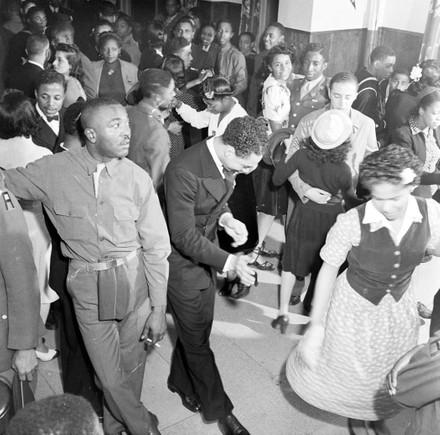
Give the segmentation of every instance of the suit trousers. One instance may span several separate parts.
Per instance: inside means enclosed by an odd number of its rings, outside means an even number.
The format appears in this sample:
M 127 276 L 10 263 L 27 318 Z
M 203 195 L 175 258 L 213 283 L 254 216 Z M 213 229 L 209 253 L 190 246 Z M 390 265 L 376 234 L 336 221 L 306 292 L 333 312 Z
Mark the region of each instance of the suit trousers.
M 169 382 L 182 393 L 189 396 L 196 395 L 200 400 L 203 416 L 208 421 L 213 421 L 223 417 L 232 412 L 233 406 L 223 387 L 222 382 L 209 341 L 213 320 L 216 287 L 213 282 L 209 288 L 201 290 L 183 290 L 174 288 L 169 285 L 168 290 L 168 307 L 173 317 L 178 336 L 172 358 Z
M 98 288 L 97 283 L 98 273 L 94 271 L 88 271 L 83 267 L 70 263 L 67 281 L 67 287 L 72 299 L 80 330 L 97 378 L 97 384 L 102 389 L 104 397 L 104 432 L 114 434 L 125 430 L 134 435 L 144 435 L 151 423 L 150 415 L 140 400 L 145 367 L 146 353 L 145 344 L 139 340 L 146 321 L 151 311 L 150 303 L 142 258 L 137 257 L 124 266 L 130 285 L 130 298 L 127 313 L 121 321 L 114 320 L 100 321 L 98 315 Z

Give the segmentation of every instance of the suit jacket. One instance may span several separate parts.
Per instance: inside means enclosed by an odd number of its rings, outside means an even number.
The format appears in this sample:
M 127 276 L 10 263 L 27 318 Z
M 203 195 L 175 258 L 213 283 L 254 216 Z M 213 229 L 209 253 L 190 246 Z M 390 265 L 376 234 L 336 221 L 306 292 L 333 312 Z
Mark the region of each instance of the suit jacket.
M 171 145 L 170 137 L 163 124 L 159 112 L 149 105 L 141 101 L 136 106 L 128 107 L 127 112 L 129 117 L 131 129 L 130 147 L 129 152 L 127 157 L 148 172 L 153 180 L 156 191 L 161 192 L 163 189 L 163 179 L 166 168 L 170 160 L 169 154 Z
M 34 348 L 38 345 L 38 339 L 40 312 L 40 297 L 37 273 L 33 257 L 32 245 L 28 235 L 27 225 L 21 209 L 15 197 L 3 187 L 0 174 L 0 245 L 3 249 L 0 249 L 0 372 L 10 369 L 16 350 L 24 350 Z
M 165 187 L 166 214 L 172 246 L 172 252 L 169 258 L 170 268 L 169 285 L 184 290 L 204 289 L 209 287 L 215 279 L 216 274 L 213 269 L 221 271 L 225 264 L 229 254 L 218 246 L 217 234 L 218 220 L 221 215 L 230 210 L 227 206 L 227 201 L 232 191 L 226 192 L 225 182 L 216 165 L 209 151 L 205 141 L 191 147 L 170 162 L 165 173 L 164 183 Z
M 425 138 L 422 132 L 413 135 L 410 125 L 408 124 L 400 127 L 393 133 L 392 142 L 407 148 L 411 150 L 419 159 L 424 164 L 426 160 L 426 151 Z M 421 183 L 413 192 L 414 195 L 428 198 L 432 197 L 431 189 L 429 185 L 434 184 L 440 184 L 440 160 L 437 164 L 437 170 L 432 173 L 423 172 L 421 178 Z M 434 130 L 434 136 L 438 146 L 440 147 L 440 127 Z
M 104 63 L 104 60 L 95 62 L 91 62 L 90 67 L 84 71 L 84 85 L 83 87 L 86 93 L 88 99 L 90 99 L 98 97 L 100 81 Z M 120 60 L 122 76 L 125 92 L 127 94 L 134 84 L 138 82 L 138 68 L 134 64 Z
M 60 121 L 60 129 L 58 137 L 47 123 L 38 114 L 39 122 L 39 129 L 32 137 L 33 142 L 37 145 L 44 147 L 55 153 L 62 151 L 61 144 L 64 143 L 65 135 L 63 120 L 65 109 L 61 109 L 59 113 Z
M 6 84 L 9 88 L 21 90 L 27 97 L 31 99 L 35 99 L 35 92 L 37 80 L 40 74 L 44 70 L 41 67 L 32 63 L 26 62 L 25 64 L 15 67 L 9 76 Z
M 193 68 L 199 71 L 200 71 L 205 68 L 208 68 L 207 57 L 208 59 L 208 52 L 204 51 L 201 47 L 193 43 L 191 45 L 191 54 L 193 58 L 191 65 L 191 68 Z
M 316 86 L 309 90 L 309 92 L 303 96 L 303 98 L 300 97 L 301 92 L 301 88 L 305 82 L 305 78 L 298 79 L 294 79 L 290 85 L 288 85 L 291 92 L 290 102 L 291 106 L 289 117 L 289 127 L 295 129 L 302 118 L 309 113 L 315 110 L 320 109 L 326 105 L 329 101 L 327 89 L 327 83 L 328 79 L 323 76 Z

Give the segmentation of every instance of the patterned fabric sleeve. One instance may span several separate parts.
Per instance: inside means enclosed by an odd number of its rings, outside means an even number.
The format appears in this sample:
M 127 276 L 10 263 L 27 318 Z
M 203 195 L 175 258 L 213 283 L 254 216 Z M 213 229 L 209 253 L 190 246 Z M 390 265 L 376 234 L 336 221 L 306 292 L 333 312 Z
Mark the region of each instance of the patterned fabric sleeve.
M 321 258 L 326 262 L 333 266 L 338 267 L 342 265 L 346 259 L 349 251 L 354 246 L 358 246 L 360 242 L 360 225 L 358 212 L 355 208 L 346 213 L 339 215 L 336 222 L 330 230 L 327 236 L 326 242 L 320 253 Z
M 427 199 L 427 206 L 429 221 L 430 226 L 431 238 L 428 244 L 428 249 L 435 249 L 436 251 L 440 250 L 440 204 L 435 201 L 436 200 L 431 199 Z

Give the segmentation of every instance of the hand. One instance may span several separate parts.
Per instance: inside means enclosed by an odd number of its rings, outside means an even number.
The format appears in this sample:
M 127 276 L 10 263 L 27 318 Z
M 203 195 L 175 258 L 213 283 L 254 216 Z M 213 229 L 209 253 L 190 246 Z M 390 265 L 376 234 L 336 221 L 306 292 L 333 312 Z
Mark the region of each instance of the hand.
M 176 135 L 180 134 L 182 129 L 182 125 L 180 122 L 176 121 L 172 122 L 171 122 L 168 127 L 168 131 Z
M 248 264 L 252 262 L 252 259 L 248 256 L 240 256 L 237 260 L 235 270 L 241 281 L 245 285 L 249 286 L 255 283 L 255 270 L 251 268 Z
M 390 395 L 395 395 L 397 386 L 397 377 L 400 371 L 406 366 L 407 366 L 411 359 L 418 350 L 424 346 L 422 345 L 418 345 L 412 349 L 400 358 L 395 364 L 390 372 L 387 377 L 387 382 L 388 388 Z
M 147 340 L 147 344 L 153 345 L 162 340 L 165 334 L 166 330 L 166 306 L 155 306 L 146 321 L 140 340 L 141 341 Z
M 247 240 L 248 236 L 248 232 L 245 224 L 240 221 L 236 219 L 230 214 L 222 220 L 222 224 L 227 234 L 232 237 L 234 241 L 231 245 L 233 247 L 242 246 Z
M 32 381 L 33 377 L 33 373 L 38 365 L 38 361 L 34 349 L 27 350 L 17 350 L 14 356 L 12 364 L 12 368 L 17 372 L 20 380 L 23 381 Z
M 305 194 L 306 197 L 312 201 L 319 204 L 325 204 L 330 200 L 331 196 L 331 194 L 319 188 L 315 188 L 311 187 Z
M 199 77 L 200 83 L 201 83 L 206 79 L 210 77 L 213 77 L 214 75 L 213 71 L 210 69 L 205 69 L 200 72 Z
M 321 352 L 323 342 L 325 334 L 325 329 L 323 325 L 319 324 L 314 324 L 312 323 L 309 327 L 299 345 L 300 347 L 299 349 L 301 353 L 304 362 L 311 370 L 315 369 L 318 363 Z

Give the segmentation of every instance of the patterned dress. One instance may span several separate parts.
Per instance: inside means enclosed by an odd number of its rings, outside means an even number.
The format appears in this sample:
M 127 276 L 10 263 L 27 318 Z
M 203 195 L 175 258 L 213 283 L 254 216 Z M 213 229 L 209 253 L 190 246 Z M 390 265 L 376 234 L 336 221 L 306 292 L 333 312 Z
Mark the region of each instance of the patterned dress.
M 325 322 L 325 334 L 318 363 L 314 369 L 310 369 L 302 360 L 301 345 L 295 348 L 288 359 L 286 369 L 288 379 L 294 391 L 305 400 L 315 406 L 330 412 L 350 418 L 372 421 L 388 418 L 400 411 L 401 407 L 392 400 L 387 390 L 386 377 L 396 361 L 417 343 L 419 321 L 412 283 L 397 302 L 391 294 L 386 294 L 376 306 L 354 290 L 348 283 L 345 270 L 336 280 Z M 336 223 L 329 233 L 326 244 L 321 251 L 321 256 L 325 262 L 338 267 L 344 262 L 351 248 L 361 244 L 360 218 L 356 209 L 339 216 Z M 440 241 L 440 206 L 432 200 L 427 199 L 427 214 L 431 236 L 427 248 L 436 246 Z

